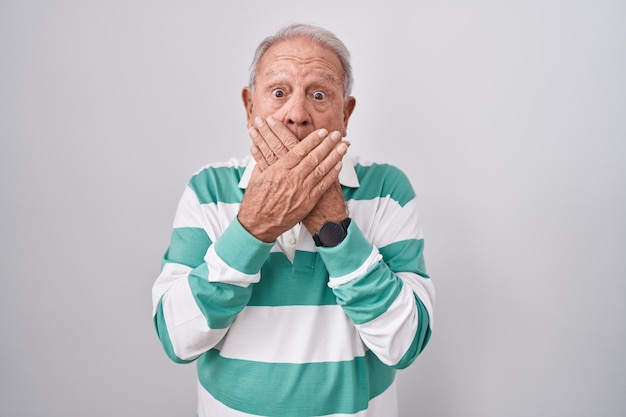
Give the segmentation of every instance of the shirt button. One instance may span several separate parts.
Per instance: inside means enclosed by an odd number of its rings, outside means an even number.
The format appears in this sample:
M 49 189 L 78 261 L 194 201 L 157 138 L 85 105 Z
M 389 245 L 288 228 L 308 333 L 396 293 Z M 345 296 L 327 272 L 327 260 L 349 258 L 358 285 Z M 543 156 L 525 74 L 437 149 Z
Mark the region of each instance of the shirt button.
M 295 246 L 296 242 L 295 238 L 291 237 L 290 237 L 288 241 L 289 244 L 293 246 L 294 244 Z

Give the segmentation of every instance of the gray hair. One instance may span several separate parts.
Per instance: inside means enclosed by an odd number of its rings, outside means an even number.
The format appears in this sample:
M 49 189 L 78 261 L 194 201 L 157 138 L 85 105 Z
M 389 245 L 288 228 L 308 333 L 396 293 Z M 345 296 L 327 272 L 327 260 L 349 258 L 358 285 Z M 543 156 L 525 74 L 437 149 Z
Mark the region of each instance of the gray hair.
M 353 82 L 352 68 L 350 62 L 350 52 L 342 41 L 335 35 L 331 32 L 323 28 L 316 26 L 296 23 L 284 27 L 278 31 L 275 35 L 266 37 L 259 45 L 256 50 L 250 69 L 249 88 L 254 91 L 258 66 L 262 57 L 269 48 L 278 42 L 299 37 L 306 37 L 321 45 L 329 48 L 334 51 L 343 66 L 344 74 L 344 99 L 350 95 Z

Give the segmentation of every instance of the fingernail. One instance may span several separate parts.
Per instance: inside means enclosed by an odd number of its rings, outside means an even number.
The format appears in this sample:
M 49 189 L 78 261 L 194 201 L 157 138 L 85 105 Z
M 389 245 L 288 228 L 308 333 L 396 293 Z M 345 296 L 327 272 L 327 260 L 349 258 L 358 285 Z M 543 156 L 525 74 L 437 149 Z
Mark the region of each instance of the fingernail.
M 333 141 L 338 141 L 341 137 L 341 136 L 340 132 L 336 131 L 333 131 L 330 136 Z
M 328 132 L 327 130 L 323 128 L 319 131 L 318 132 L 318 136 L 321 138 L 323 138 L 327 136 Z
M 269 126 L 274 127 L 276 123 L 274 119 L 271 116 L 266 119 L 266 120 Z
M 340 161 L 335 165 L 334 169 L 338 171 L 341 171 L 342 167 L 342 161 Z
M 249 127 L 248 130 L 249 133 L 251 137 L 256 138 L 258 134 L 257 129 L 253 127 Z
M 346 145 L 343 143 L 341 143 L 336 149 L 338 153 L 342 154 L 342 155 L 346 153 L 347 151 L 347 145 Z
M 255 123 L 258 127 L 262 127 L 263 126 L 263 122 L 261 118 L 260 117 L 256 117 L 255 119 Z

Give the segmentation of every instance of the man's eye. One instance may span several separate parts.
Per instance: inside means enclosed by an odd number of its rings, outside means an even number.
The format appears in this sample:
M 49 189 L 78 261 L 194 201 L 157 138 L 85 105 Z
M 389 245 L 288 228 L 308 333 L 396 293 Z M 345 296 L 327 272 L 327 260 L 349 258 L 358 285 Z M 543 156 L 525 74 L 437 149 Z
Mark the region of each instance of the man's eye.
M 276 89 L 272 91 L 272 93 L 275 97 L 280 98 L 284 97 L 285 93 L 284 90 L 280 89 Z
M 313 93 L 313 96 L 315 100 L 322 100 L 326 97 L 325 93 L 320 91 L 317 91 Z

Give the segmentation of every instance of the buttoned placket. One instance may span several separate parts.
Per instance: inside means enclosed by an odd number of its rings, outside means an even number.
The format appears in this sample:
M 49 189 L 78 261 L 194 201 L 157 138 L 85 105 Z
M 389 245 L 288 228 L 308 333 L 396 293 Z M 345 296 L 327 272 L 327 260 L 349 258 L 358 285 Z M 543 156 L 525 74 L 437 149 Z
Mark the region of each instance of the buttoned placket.
M 299 222 L 297 225 L 283 233 L 282 235 L 278 237 L 277 242 L 278 247 L 280 248 L 290 261 L 293 264 L 295 257 L 301 225 Z

